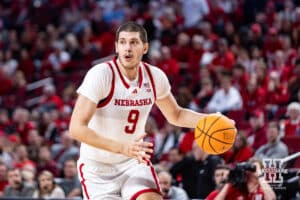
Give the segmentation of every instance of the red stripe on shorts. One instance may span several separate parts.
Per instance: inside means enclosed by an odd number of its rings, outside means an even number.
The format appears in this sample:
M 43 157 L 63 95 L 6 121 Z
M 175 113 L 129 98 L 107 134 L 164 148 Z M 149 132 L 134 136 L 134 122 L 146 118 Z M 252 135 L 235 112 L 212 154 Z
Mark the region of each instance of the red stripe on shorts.
M 153 167 L 151 163 L 150 167 L 152 175 L 155 181 L 156 186 L 159 193 L 161 192 L 161 191 L 158 180 L 157 175 L 156 175 L 154 167 Z
M 159 194 L 161 193 L 155 189 L 145 189 L 143 190 L 142 190 L 134 194 L 130 199 L 131 200 L 136 200 L 136 198 L 140 195 L 144 193 L 153 192 L 155 192 Z
M 89 195 L 87 191 L 87 188 L 85 184 L 85 178 L 84 178 L 82 169 L 84 165 L 84 163 L 82 163 L 79 168 L 80 176 L 82 180 L 81 179 L 81 184 L 83 188 L 85 195 L 87 199 L 90 199 Z

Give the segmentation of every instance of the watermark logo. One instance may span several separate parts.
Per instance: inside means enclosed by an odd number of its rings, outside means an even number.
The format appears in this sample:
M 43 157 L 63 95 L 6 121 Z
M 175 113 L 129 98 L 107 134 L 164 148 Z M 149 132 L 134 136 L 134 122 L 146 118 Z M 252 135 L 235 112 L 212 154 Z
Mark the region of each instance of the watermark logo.
M 282 174 L 285 173 L 287 173 L 287 169 L 284 169 L 282 159 L 263 159 L 263 163 L 264 167 L 262 170 L 264 174 L 264 178 L 267 183 L 278 184 L 284 183 L 283 182 L 283 178 Z

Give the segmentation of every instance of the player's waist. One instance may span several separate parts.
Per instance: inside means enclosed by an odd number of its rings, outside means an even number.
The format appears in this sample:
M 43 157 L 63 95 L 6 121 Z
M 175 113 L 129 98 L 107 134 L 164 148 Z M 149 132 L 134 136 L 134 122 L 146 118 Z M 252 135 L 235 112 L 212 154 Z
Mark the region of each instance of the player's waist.
M 130 158 L 121 154 L 119 154 L 107 151 L 102 149 L 98 149 L 94 147 L 90 146 L 86 144 L 82 144 L 80 148 L 80 159 L 83 159 L 87 161 L 92 162 L 91 164 L 102 164 L 100 163 L 107 164 L 119 164 L 124 162 L 130 159 Z

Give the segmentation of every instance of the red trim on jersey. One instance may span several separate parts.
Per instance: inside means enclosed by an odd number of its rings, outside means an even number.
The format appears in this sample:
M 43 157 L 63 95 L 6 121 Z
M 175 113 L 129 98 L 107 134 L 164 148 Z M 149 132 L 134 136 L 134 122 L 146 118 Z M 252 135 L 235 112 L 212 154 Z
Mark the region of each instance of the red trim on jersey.
M 134 194 L 130 199 L 131 200 L 136 200 L 136 198 L 140 195 L 144 193 L 153 192 L 155 192 L 159 194 L 161 193 L 155 189 L 145 189 L 143 190 L 142 190 Z
M 150 80 L 152 87 L 154 95 L 155 101 L 157 97 L 156 96 L 156 92 L 154 80 L 151 72 L 149 67 L 145 62 L 144 65 L 150 79 Z
M 141 71 L 141 66 L 139 66 L 139 83 L 138 87 L 141 88 L 143 80 L 142 69 Z
M 160 195 L 161 193 L 161 189 L 159 185 L 158 178 L 155 172 L 155 170 L 150 161 L 149 162 L 149 163 L 152 175 L 155 181 L 156 186 L 157 188 L 156 189 L 159 193 Z
M 84 165 L 84 163 L 83 163 L 81 164 L 80 165 L 79 169 L 81 180 L 82 178 L 81 184 L 83 188 L 84 193 L 87 199 L 90 199 L 89 195 L 87 191 L 87 188 L 85 184 L 85 178 L 84 178 L 82 169 Z
M 113 61 L 116 66 L 117 70 L 122 82 L 127 89 L 131 86 L 126 82 L 126 81 L 122 73 L 121 72 L 119 67 L 116 61 L 116 58 L 114 58 Z M 138 74 L 139 78 L 138 76 L 139 80 L 138 80 L 139 82 L 139 88 L 141 88 L 143 79 L 141 67 L 139 65 L 139 70 Z
M 115 74 L 112 66 L 111 63 L 107 62 L 107 63 L 109 66 L 112 72 L 112 84 L 111 89 L 108 96 L 100 101 L 99 102 L 97 106 L 97 108 L 103 107 L 109 103 L 112 98 L 114 92 L 115 84 Z

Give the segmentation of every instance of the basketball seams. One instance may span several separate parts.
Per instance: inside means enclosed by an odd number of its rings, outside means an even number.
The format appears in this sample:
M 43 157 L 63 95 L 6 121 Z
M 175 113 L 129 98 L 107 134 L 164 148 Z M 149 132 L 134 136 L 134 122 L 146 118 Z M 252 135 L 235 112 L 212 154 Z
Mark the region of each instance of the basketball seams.
M 224 150 L 228 150 L 228 148 L 232 146 L 234 139 L 236 132 L 236 128 L 228 123 L 228 121 L 221 115 L 207 115 L 207 116 L 198 121 L 196 128 L 195 126 L 195 140 L 201 149 L 202 149 L 206 152 L 212 154 L 219 154 L 224 152 Z M 227 128 L 224 128 L 225 124 L 227 124 Z M 227 137 L 227 135 L 229 135 L 232 137 Z M 220 124 L 216 122 L 220 121 Z
M 206 135 L 207 136 L 209 135 L 207 134 L 211 128 L 212 126 L 213 128 L 213 125 L 223 116 L 220 116 L 214 120 L 210 125 L 207 131 L 205 131 L 205 135 L 202 141 L 202 149 L 204 149 L 204 143 L 206 139 Z M 204 119 L 206 120 L 206 116 Z M 205 128 L 205 125 L 204 126 Z M 204 132 L 204 129 L 203 130 Z
M 204 142 L 207 135 L 207 132 L 204 131 L 206 124 L 206 119 L 208 118 L 204 117 L 203 127 L 201 131 L 201 134 L 204 133 L 204 139 L 202 141 L 202 146 L 201 144 L 202 148 L 203 150 L 204 148 Z
M 195 140 L 199 138 L 203 132 L 204 135 L 206 135 L 210 138 L 215 140 L 219 142 L 227 145 L 231 145 L 231 143 L 228 143 L 218 139 L 218 138 L 213 137 L 210 135 L 209 135 L 202 130 L 197 127 L 197 128 L 201 133 L 197 138 L 196 136 Z M 226 129 L 220 129 L 214 132 L 214 133 L 226 130 L 233 130 L 236 128 L 228 128 Z

